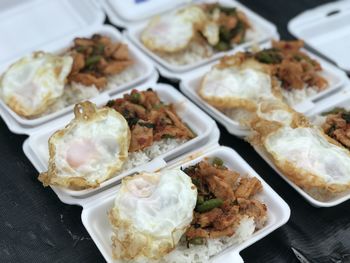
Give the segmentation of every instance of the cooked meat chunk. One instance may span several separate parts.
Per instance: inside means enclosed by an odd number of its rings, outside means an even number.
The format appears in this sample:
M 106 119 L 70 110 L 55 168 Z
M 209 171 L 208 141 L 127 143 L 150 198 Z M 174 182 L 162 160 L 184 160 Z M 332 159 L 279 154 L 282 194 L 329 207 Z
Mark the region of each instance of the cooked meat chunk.
M 71 75 L 77 74 L 80 70 L 84 68 L 85 64 L 84 56 L 80 53 L 74 53 L 73 56 L 73 65 L 71 71 Z
M 94 41 L 92 39 L 84 38 L 75 38 L 74 41 L 74 45 L 77 46 L 82 47 L 86 47 L 93 46 L 94 45 Z
M 235 199 L 235 195 L 232 187 L 223 180 L 220 178 L 216 176 L 210 176 L 206 178 L 206 180 L 208 183 L 210 191 L 217 197 L 222 199 L 224 200 L 226 199 L 233 200 Z
M 322 76 L 319 73 L 322 69 L 321 65 L 315 60 L 308 56 L 307 54 L 300 50 L 304 45 L 303 41 L 298 40 L 296 41 L 272 41 L 272 48 L 261 50 L 253 55 L 256 60 L 263 64 L 267 64 L 271 71 L 273 76 L 277 77 L 277 79 L 281 81 L 282 87 L 288 90 L 296 89 L 300 90 L 306 87 L 316 87 L 319 91 L 327 88 L 328 84 L 327 80 Z M 245 53 L 245 59 L 249 59 L 252 57 L 252 53 Z
M 127 60 L 129 59 L 129 55 L 128 48 L 126 44 L 120 44 L 118 48 L 114 51 L 112 57 L 117 60 Z
M 121 72 L 127 67 L 133 63 L 133 62 L 127 60 L 125 61 L 115 61 L 107 63 L 102 71 L 105 75 L 111 75 L 116 74 Z
M 147 147 L 152 145 L 153 143 L 153 129 L 142 125 L 143 124 L 142 122 L 138 122 L 132 130 L 131 133 L 131 140 L 129 150 L 129 152 L 133 152 L 137 151 L 142 150 Z
M 230 213 L 228 214 L 224 214 L 217 219 L 214 223 L 214 229 L 219 230 L 223 230 L 229 227 L 235 228 L 239 223 L 241 219 L 241 215 L 238 213 Z
M 159 141 L 163 139 L 176 138 L 186 140 L 192 139 L 196 135 L 180 120 L 173 106 L 162 103 L 157 94 L 151 89 L 148 90 L 140 92 L 136 90 L 132 90 L 130 94 L 125 94 L 124 97 L 108 102 L 107 106 L 112 107 L 124 116 L 128 123 L 131 130 L 131 144 L 129 150 L 131 152 L 142 150 L 152 145 L 154 141 Z
M 223 214 L 223 212 L 222 210 L 218 208 L 214 208 L 213 210 L 201 214 L 199 213 L 196 218 L 197 223 L 203 228 L 213 224 L 217 218 Z
M 68 52 L 73 58 L 73 66 L 68 78 L 69 82 L 75 82 L 90 86 L 93 85 L 100 89 L 106 88 L 107 82 L 107 77 L 113 75 L 120 73 L 134 63 L 129 58 L 128 49 L 127 45 L 119 43 L 112 43 L 110 38 L 96 34 L 89 38 L 76 38 L 74 41 L 74 45 Z
M 204 10 L 212 14 L 216 14 L 215 16 L 215 20 L 219 27 L 219 38 L 217 42 L 209 43 L 218 51 L 225 51 L 231 49 L 235 45 L 239 44 L 243 42 L 245 38 L 247 30 L 251 27 L 250 23 L 246 15 L 241 11 L 234 8 L 220 6 L 220 4 L 204 4 L 202 7 Z
M 297 51 L 302 48 L 304 47 L 304 42 L 301 40 L 295 40 L 293 41 L 272 41 L 272 46 L 275 48 L 283 50 L 292 50 Z
M 176 112 L 172 109 L 173 110 L 167 109 L 165 109 L 165 111 L 167 115 L 172 121 L 176 127 L 183 131 L 184 135 L 182 136 L 186 137 L 190 137 L 193 136 L 192 130 L 191 132 L 188 127 L 184 124 L 176 114 L 173 113 Z
M 251 178 L 242 178 L 240 181 L 239 187 L 237 189 L 235 193 L 236 198 L 243 198 L 247 199 L 256 194 L 262 190 L 262 186 L 260 181 L 256 178 L 255 177 Z
M 350 149 L 350 113 L 343 109 L 342 109 L 337 113 L 332 113 L 328 114 L 324 124 L 323 123 L 322 127 L 325 133 L 331 137 L 336 140 L 341 144 L 349 149 Z
M 122 105 L 123 108 L 132 113 L 140 119 L 146 120 L 147 118 L 147 114 L 146 109 L 139 105 L 134 103 L 128 102 L 130 101 L 125 101 Z
M 251 199 L 238 198 L 237 200 L 239 205 L 240 205 L 240 213 L 254 218 L 256 225 L 256 226 L 259 230 L 262 227 L 266 220 L 267 216 L 267 209 L 266 205 L 257 200 Z
M 189 136 L 187 129 L 185 130 L 175 126 L 171 125 L 167 125 L 163 126 L 159 126 L 155 131 L 155 139 L 158 140 L 170 138 L 179 138 L 184 139 L 189 138 L 193 138 L 193 135 Z
M 188 240 L 192 240 L 195 238 L 218 238 L 228 236 L 233 236 L 243 217 L 250 217 L 254 218 L 257 228 L 262 228 L 267 219 L 267 207 L 261 202 L 252 198 L 263 189 L 261 183 L 256 177 L 246 177 L 239 180 L 239 173 L 229 170 L 220 158 L 213 158 L 211 163 L 207 160 L 199 162 L 195 165 L 185 168 L 184 172 L 191 177 L 193 184 L 196 185 L 198 193 L 197 204 L 195 209 L 194 218 L 189 229 L 186 234 Z
M 158 110 L 152 110 L 153 108 L 157 108 L 159 109 L 162 105 L 162 104 L 159 98 L 156 94 L 155 92 L 147 90 L 141 93 L 140 94 L 140 104 L 144 106 L 147 109 L 152 111 L 153 112 L 158 112 Z
M 227 236 L 228 237 L 232 236 L 235 232 L 235 229 L 231 227 L 228 227 L 228 228 L 221 230 L 216 230 L 214 229 L 209 231 L 209 235 L 211 239 L 212 237 L 213 239 Z
M 209 236 L 209 234 L 205 229 L 199 228 L 190 227 L 187 231 L 186 234 L 187 238 L 190 239 L 197 238 L 195 237 L 208 238 Z
M 123 45 L 120 43 L 116 43 L 114 44 L 106 45 L 104 49 L 104 56 L 109 57 L 113 56 L 114 52 L 121 46 L 119 45 Z
M 239 173 L 226 169 L 222 169 L 212 165 L 206 162 L 202 162 L 199 164 L 199 168 L 202 175 L 207 176 L 215 176 L 219 178 L 224 181 L 233 189 L 236 184 L 237 180 L 239 176 Z

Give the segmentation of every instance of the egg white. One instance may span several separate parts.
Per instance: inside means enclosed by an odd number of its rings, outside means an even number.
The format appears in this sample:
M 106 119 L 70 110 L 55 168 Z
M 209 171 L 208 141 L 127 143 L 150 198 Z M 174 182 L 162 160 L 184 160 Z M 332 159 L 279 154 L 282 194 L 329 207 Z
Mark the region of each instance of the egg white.
M 155 51 L 170 52 L 176 52 L 185 49 L 194 37 L 195 33 L 195 27 L 202 27 L 203 22 L 205 24 L 206 16 L 202 9 L 198 7 L 192 6 L 174 13 L 168 14 L 152 19 L 148 25 L 141 34 L 141 40 L 147 48 Z
M 50 155 L 48 172 L 40 174 L 39 179 L 46 185 L 57 185 L 78 190 L 96 186 L 115 175 L 120 171 L 128 155 L 128 150 L 130 142 L 130 130 L 127 122 L 123 116 L 113 109 L 109 108 L 105 108 L 97 109 L 95 105 L 89 102 L 83 102 L 75 106 L 75 118 L 63 129 L 58 131 L 51 136 L 49 140 L 49 149 Z
M 263 99 L 274 97 L 272 90 L 271 81 L 271 77 L 267 74 L 257 70 L 248 68 L 242 69 L 231 67 L 223 68 L 221 69 L 214 67 L 204 76 L 199 92 L 200 96 L 215 106 L 226 108 L 241 106 L 244 107 L 246 101 L 247 107 L 254 105 Z
M 57 56 L 47 53 L 41 52 L 37 52 L 23 58 L 11 65 L 3 75 L 0 82 L 1 95 L 4 101 L 10 108 L 21 116 L 30 117 L 37 115 L 43 112 L 58 98 L 62 96 L 66 79 L 71 70 L 73 61 L 72 57 L 68 56 Z
M 296 168 L 321 178 L 328 184 L 350 184 L 350 156 L 348 151 L 344 148 L 331 143 L 325 137 L 317 128 L 311 127 L 302 127 L 293 129 L 293 128 L 287 126 L 278 130 L 267 137 L 264 144 L 268 152 L 272 154 L 277 162 L 282 163 L 287 162 L 291 163 Z
M 111 221 L 114 228 L 113 247 L 113 253 L 117 258 L 124 259 L 160 258 L 171 251 L 177 244 L 191 222 L 193 217 L 193 211 L 196 204 L 197 194 L 197 190 L 190 179 L 185 173 L 178 169 L 167 170 L 157 173 L 143 173 L 123 180 L 120 191 L 116 195 L 114 207 L 111 211 L 110 216 Z

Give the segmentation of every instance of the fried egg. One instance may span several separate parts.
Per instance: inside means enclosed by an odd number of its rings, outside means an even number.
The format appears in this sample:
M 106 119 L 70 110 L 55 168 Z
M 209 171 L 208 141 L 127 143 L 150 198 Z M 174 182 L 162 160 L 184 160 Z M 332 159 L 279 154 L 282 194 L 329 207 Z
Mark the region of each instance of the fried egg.
M 73 61 L 72 57 L 68 56 L 56 56 L 48 53 L 40 52 L 36 52 L 19 60 L 9 67 L 7 71 L 3 75 L 0 82 L 1 95 L 4 101 L 13 111 L 22 116 L 27 117 L 32 117 L 44 112 L 53 102 L 63 94 L 66 79 L 71 70 Z
M 150 259 L 159 259 L 173 250 L 183 234 L 185 233 L 193 218 L 193 212 L 196 204 L 197 194 L 197 189 L 192 183 L 191 179 L 185 173 L 178 169 L 173 169 L 155 173 L 143 173 L 123 179 L 121 187 L 116 196 L 114 206 L 109 214 L 114 234 L 112 238 L 113 244 L 113 254 L 115 258 L 125 260 L 134 260 L 140 262 L 146 262 Z
M 49 140 L 49 151 L 50 155 L 48 172 L 39 175 L 39 179 L 45 185 L 57 185 L 77 190 L 99 186 L 99 184 L 107 180 L 120 171 L 128 155 L 128 150 L 130 142 L 130 131 L 127 122 L 122 115 L 113 109 L 109 108 L 105 108 L 97 109 L 95 105 L 90 102 L 84 102 L 76 105 L 74 110 L 75 118 L 63 129 L 58 131 L 51 136 Z
M 338 145 L 328 137 L 321 131 L 315 127 L 302 127 L 294 128 L 286 126 L 266 136 L 263 143 L 266 150 L 272 157 L 274 162 L 278 168 L 294 182 L 303 188 L 308 189 L 316 188 L 325 190 L 333 193 L 343 191 L 350 188 L 350 155 L 348 150 Z
M 174 13 L 156 17 L 151 20 L 147 27 L 143 31 L 141 35 L 141 40 L 146 47 L 153 51 L 170 52 L 175 52 L 180 51 L 186 48 L 195 35 L 195 30 L 202 27 L 206 20 L 206 13 L 200 8 L 195 6 L 191 6 Z
M 282 101 L 274 99 L 267 99 L 258 104 L 258 106 L 256 112 L 256 114 L 260 120 L 261 119 L 266 120 L 270 122 L 276 122 L 282 125 L 283 126 L 290 126 L 293 124 L 293 120 L 294 120 L 299 117 L 299 114 L 297 113 L 284 103 Z
M 258 70 L 251 68 L 241 68 L 231 67 L 221 68 L 213 67 L 203 78 L 199 91 L 199 95 L 210 104 L 219 108 L 228 108 L 241 107 L 250 110 L 255 110 L 258 102 L 265 98 L 270 98 L 274 96 L 272 89 L 271 79 L 270 75 Z

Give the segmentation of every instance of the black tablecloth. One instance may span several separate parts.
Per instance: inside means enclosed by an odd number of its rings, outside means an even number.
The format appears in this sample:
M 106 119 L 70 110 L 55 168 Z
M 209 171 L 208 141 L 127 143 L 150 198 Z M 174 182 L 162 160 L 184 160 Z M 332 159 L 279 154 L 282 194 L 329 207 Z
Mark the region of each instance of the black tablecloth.
M 12 134 L 1 119 L 0 122 L 0 253 L 0 262 L 104 262 L 103 258 L 81 223 L 81 207 L 62 204 L 50 188 L 44 188 L 37 180 L 37 172 L 22 152 L 22 144 L 26 137 Z M 295 248 L 309 262 L 350 262 L 350 201 L 333 208 L 314 208 L 309 204 L 268 166 L 254 151 L 249 144 L 230 135 L 220 124 L 221 133 L 220 143 L 233 148 L 281 195 L 291 208 L 291 217 L 288 223 L 268 236 L 241 252 L 245 262 L 298 262 L 291 248 Z M 286 26 L 289 20 L 302 11 L 329 1 L 321 0 L 247 0 L 241 2 L 277 25 L 282 39 L 291 39 Z M 167 82 L 165 78 L 160 78 L 160 82 Z

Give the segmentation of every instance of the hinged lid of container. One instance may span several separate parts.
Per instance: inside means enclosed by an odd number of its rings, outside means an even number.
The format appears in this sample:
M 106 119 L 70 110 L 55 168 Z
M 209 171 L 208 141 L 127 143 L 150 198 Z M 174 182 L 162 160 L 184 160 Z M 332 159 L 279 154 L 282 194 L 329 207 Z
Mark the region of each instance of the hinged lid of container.
M 295 36 L 303 40 L 311 47 L 330 59 L 340 67 L 350 73 L 350 57 L 349 53 L 350 41 L 350 1 L 342 0 L 344 1 L 337 1 L 333 3 L 326 4 L 304 12 L 300 14 L 291 20 L 288 25 L 289 31 Z
M 116 0 L 103 0 L 101 4 L 102 4 L 109 17 L 113 23 L 119 26 L 126 26 L 131 23 L 139 22 L 150 17 L 175 8 L 185 3 L 188 3 L 194 0 L 175 0 L 171 1 L 157 0 L 122 0 L 124 1 Z
M 48 1 L 42 0 L 31 0 L 27 1 L 19 0 L 14 0 L 10 1 L 0 2 L 1 11 L 0 16 L 0 33 L 2 41 L 0 43 L 0 64 L 4 63 L 31 51 L 35 50 L 39 47 L 59 39 L 65 36 L 91 26 L 102 24 L 105 16 L 101 9 L 97 6 L 94 0 L 77 1 L 71 0 L 52 0 Z

